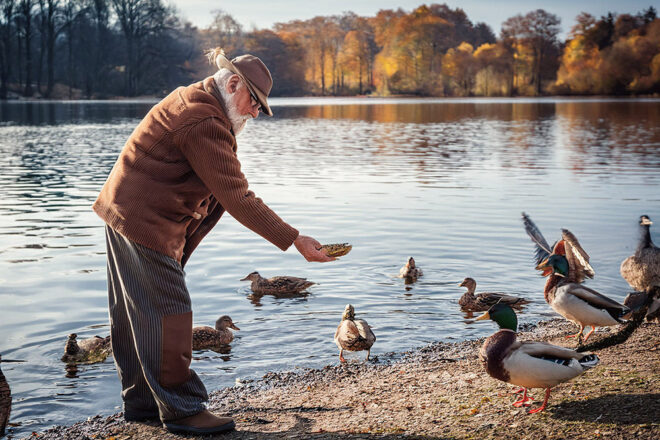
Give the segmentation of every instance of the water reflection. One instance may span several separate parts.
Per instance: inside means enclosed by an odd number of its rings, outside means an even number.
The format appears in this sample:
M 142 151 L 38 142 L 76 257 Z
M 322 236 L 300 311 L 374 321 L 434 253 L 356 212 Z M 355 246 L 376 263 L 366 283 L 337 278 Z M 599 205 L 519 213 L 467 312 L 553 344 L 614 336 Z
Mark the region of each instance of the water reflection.
M 273 100 L 276 117 L 253 120 L 238 140 L 238 154 L 254 191 L 301 232 L 332 242 L 351 242 L 353 251 L 338 261 L 324 265 L 306 264 L 294 251 L 280 252 L 226 216 L 193 255 L 186 269 L 196 322 L 215 322 L 220 310 L 240 322 L 241 331 L 230 347 L 195 354 L 193 366 L 210 390 L 235 384 L 235 379 L 260 376 L 270 370 L 323 366 L 337 361 L 333 335 L 346 303 L 353 304 L 379 335 L 372 354 L 406 350 L 435 341 L 457 340 L 490 335 L 493 328 L 471 324 L 473 317 L 462 314 L 457 302 L 463 292 L 455 286 L 469 273 L 491 288 L 533 300 L 518 318 L 522 324 L 556 316 L 543 300 L 543 282 L 531 265 L 533 249 L 518 217 L 526 210 L 550 239 L 568 227 L 588 250 L 597 275 L 588 285 L 620 301 L 629 289 L 618 273 L 619 263 L 635 250 L 639 214 L 660 218 L 660 101 L 472 100 L 385 100 Z M 89 338 L 108 325 L 103 226 L 90 207 L 125 141 L 152 103 L 1 103 L 0 108 L 0 310 L 0 353 L 28 362 L 4 369 L 16 396 L 13 420 L 24 425 L 13 432 L 18 437 L 51 425 L 79 420 L 100 412 L 107 414 L 119 411 L 119 384 L 112 361 L 65 371 L 59 360 L 67 333 Z M 292 273 L 318 282 L 311 291 L 294 297 L 255 295 L 238 279 L 256 269 L 264 273 Z M 396 276 L 409 255 L 415 255 L 425 276 L 411 285 Z M 652 228 L 653 240 L 660 242 L 659 231 Z

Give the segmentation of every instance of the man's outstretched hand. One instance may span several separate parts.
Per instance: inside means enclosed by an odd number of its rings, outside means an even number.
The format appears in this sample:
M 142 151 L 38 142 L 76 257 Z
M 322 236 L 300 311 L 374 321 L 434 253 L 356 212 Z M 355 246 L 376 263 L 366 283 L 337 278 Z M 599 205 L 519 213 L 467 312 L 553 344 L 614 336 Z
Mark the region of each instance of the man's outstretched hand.
M 335 260 L 335 258 L 327 255 L 326 252 L 320 249 L 322 245 L 318 241 L 311 237 L 302 235 L 299 235 L 294 242 L 295 247 L 304 258 L 310 262 L 326 262 Z

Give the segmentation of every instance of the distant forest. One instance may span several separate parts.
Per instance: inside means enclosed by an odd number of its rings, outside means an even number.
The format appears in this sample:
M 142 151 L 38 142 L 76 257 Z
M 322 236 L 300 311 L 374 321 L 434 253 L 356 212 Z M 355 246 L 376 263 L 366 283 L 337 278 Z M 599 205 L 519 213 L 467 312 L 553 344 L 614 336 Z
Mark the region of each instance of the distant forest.
M 533 96 L 552 94 L 652 94 L 660 92 L 660 21 L 653 6 L 634 14 L 610 14 L 597 18 L 583 11 L 577 18 L 565 41 L 559 41 L 560 17 L 540 9 L 508 18 L 503 24 L 498 37 L 486 23 L 473 23 L 462 9 L 440 4 L 422 5 L 411 11 L 383 9 L 371 18 L 350 13 L 275 24 L 272 29 L 246 31 L 233 17 L 221 10 L 214 11 L 214 20 L 208 28 L 200 29 L 181 19 L 177 10 L 161 0 L 0 0 L 0 99 L 27 97 L 93 99 L 144 96 L 163 96 L 176 87 L 196 81 L 214 72 L 203 55 L 203 50 L 221 45 L 230 57 L 247 52 L 259 56 L 274 74 L 274 96 L 324 95 Z

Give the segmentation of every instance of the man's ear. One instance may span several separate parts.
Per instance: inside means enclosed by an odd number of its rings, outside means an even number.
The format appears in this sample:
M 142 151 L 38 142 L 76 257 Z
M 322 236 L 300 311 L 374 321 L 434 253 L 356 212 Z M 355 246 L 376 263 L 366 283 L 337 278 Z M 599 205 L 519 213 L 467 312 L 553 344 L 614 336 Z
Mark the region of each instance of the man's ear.
M 231 94 L 235 93 L 238 87 L 238 84 L 240 80 L 240 78 L 237 74 L 233 74 L 228 80 L 226 83 L 226 91 Z

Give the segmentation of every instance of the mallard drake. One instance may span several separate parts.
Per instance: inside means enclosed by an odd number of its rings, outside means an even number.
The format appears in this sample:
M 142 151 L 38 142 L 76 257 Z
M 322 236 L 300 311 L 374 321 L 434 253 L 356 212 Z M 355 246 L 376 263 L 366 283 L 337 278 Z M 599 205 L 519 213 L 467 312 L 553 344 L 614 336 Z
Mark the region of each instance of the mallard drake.
M 554 243 L 551 248 L 548 243 L 538 228 L 531 219 L 523 211 L 522 216 L 524 225 L 527 233 L 534 243 L 536 248 L 535 253 L 535 262 L 537 266 L 552 254 L 564 255 L 569 263 L 569 272 L 567 276 L 572 282 L 581 283 L 587 278 L 594 278 L 595 272 L 589 262 L 589 256 L 580 244 L 575 235 L 566 229 L 562 229 L 562 239 Z
M 12 400 L 10 388 L 6 379 L 0 367 L 0 437 L 4 436 L 6 427 L 9 421 L 9 416 L 10 418 Z M 1 355 L 0 357 L 0 363 L 2 362 Z
M 494 292 L 483 292 L 475 295 L 476 286 L 476 282 L 473 278 L 467 277 L 459 285 L 459 287 L 465 287 L 468 289 L 461 297 L 458 302 L 462 310 L 472 312 L 485 311 L 498 302 L 508 304 L 515 308 L 520 308 L 524 305 L 530 303 L 526 299 L 502 293 Z
M 193 327 L 193 350 L 200 350 L 226 345 L 232 342 L 234 337 L 233 332 L 228 329 L 240 330 L 228 315 L 225 315 L 216 320 L 215 329 L 207 326 Z
M 110 335 L 104 338 L 97 336 L 79 341 L 77 341 L 77 334 L 73 333 L 69 335 L 65 345 L 64 354 L 61 359 L 63 362 L 72 363 L 94 363 L 103 362 L 112 352 Z
M 251 281 L 251 290 L 257 294 L 273 294 L 271 295 L 298 293 L 303 291 L 316 283 L 309 281 L 305 278 L 301 278 L 289 276 L 278 276 L 266 279 L 262 277 L 257 271 L 251 273 L 240 281 Z
M 512 404 L 517 407 L 528 406 L 532 398 L 527 396 L 527 388 L 545 388 L 545 397 L 541 406 L 535 409 L 530 410 L 529 413 L 536 413 L 545 410 L 549 398 L 551 389 L 557 385 L 572 379 L 598 364 L 599 359 L 595 354 L 578 352 L 570 349 L 543 342 L 526 342 L 517 341 L 517 316 L 511 307 L 505 304 L 496 304 L 488 311 L 475 320 L 481 320 L 490 319 L 496 322 L 501 329 L 485 340 L 480 350 L 480 357 L 487 373 L 493 378 L 522 387 L 523 395 Z
M 549 276 L 544 289 L 544 296 L 547 303 L 558 313 L 579 326 L 581 330 L 571 337 L 580 337 L 585 327 L 592 327 L 584 338 L 585 342 L 594 331 L 596 327 L 611 326 L 624 322 L 624 316 L 630 312 L 629 308 L 607 297 L 596 291 L 576 282 L 572 282 L 569 274 L 570 266 L 565 256 L 552 254 L 537 266 L 537 270 L 542 270 L 544 276 Z
M 347 304 L 343 313 L 341 322 L 335 331 L 334 341 L 340 350 L 339 355 L 340 362 L 345 362 L 343 355 L 344 350 L 353 352 L 367 350 L 367 354 L 365 360 L 369 360 L 370 350 L 376 340 L 375 336 L 367 322 L 363 320 L 356 320 L 355 315 L 354 308 L 351 304 Z
M 650 226 L 653 224 L 648 216 L 642 215 L 639 220 L 640 230 L 640 239 L 636 250 L 634 254 L 627 258 L 621 263 L 620 270 L 621 275 L 630 285 L 634 290 L 642 292 L 648 292 L 655 287 L 660 287 L 660 248 L 654 245 L 650 233 Z
M 414 259 L 412 256 L 408 258 L 407 262 L 400 270 L 399 274 L 399 278 L 403 278 L 407 281 L 415 281 L 424 274 L 421 269 L 417 267 Z

